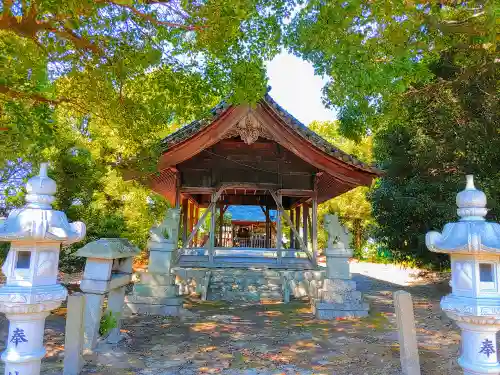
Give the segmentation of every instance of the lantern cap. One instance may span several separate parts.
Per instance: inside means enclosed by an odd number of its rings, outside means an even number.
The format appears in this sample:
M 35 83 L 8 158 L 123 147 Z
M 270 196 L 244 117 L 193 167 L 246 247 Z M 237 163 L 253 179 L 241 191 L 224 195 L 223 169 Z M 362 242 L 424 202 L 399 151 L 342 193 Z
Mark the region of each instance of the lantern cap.
M 479 220 L 483 220 L 487 213 L 487 207 L 486 209 L 487 199 L 485 193 L 475 188 L 473 175 L 466 175 L 466 188 L 457 194 L 456 199 L 457 208 L 457 213 L 461 218 L 462 221 Z
M 128 240 L 123 238 L 102 238 L 88 243 L 77 251 L 74 255 L 80 257 L 104 259 L 115 259 L 132 257 L 140 254 L 140 250 Z
M 56 184 L 54 180 L 49 177 L 47 173 L 48 167 L 48 163 L 45 162 L 40 164 L 39 174 L 29 179 L 26 185 L 26 190 L 28 194 L 26 196 L 26 200 L 31 207 L 50 208 L 54 200 L 54 196 L 57 190 Z
M 55 199 L 54 195 L 57 189 L 55 181 L 47 176 L 48 163 L 41 163 L 39 174 L 29 179 L 26 185 L 27 194 L 26 197 L 27 204 L 21 208 L 13 209 L 6 220 L 0 220 L 0 241 L 16 242 L 29 241 L 37 241 L 60 242 L 64 244 L 69 244 L 80 241 L 84 238 L 86 231 L 84 223 L 80 222 L 69 223 L 66 214 L 61 211 L 53 210 L 51 205 Z
M 426 233 L 426 245 L 432 252 L 463 254 L 482 253 L 500 254 L 500 224 L 485 221 L 485 217 L 487 213 L 486 202 L 487 204 L 486 195 L 475 187 L 472 175 L 468 175 L 465 189 L 457 194 L 456 201 L 458 207 L 457 212 L 461 218 L 459 222 L 445 224 L 442 234 L 434 231 Z

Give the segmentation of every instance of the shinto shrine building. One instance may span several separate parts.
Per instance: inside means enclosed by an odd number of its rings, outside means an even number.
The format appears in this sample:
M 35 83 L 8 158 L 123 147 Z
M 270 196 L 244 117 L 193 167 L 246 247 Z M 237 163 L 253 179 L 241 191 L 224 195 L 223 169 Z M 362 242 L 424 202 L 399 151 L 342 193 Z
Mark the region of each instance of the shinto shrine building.
M 163 150 L 158 167 L 160 173 L 150 182 L 153 190 L 164 196 L 174 205 L 181 208 L 181 245 L 176 260 L 179 267 L 247 267 L 264 266 L 268 268 L 305 269 L 315 268 L 317 251 L 317 209 L 319 204 L 361 185 L 369 185 L 379 172 L 329 143 L 297 120 L 277 104 L 270 96 L 266 95 L 255 107 L 223 103 L 212 109 L 212 119 L 192 122 L 162 140 Z M 249 212 L 256 209 L 261 211 L 262 217 L 253 223 L 251 217 L 227 222 L 223 217 L 230 206 L 236 206 L 240 212 L 246 206 Z

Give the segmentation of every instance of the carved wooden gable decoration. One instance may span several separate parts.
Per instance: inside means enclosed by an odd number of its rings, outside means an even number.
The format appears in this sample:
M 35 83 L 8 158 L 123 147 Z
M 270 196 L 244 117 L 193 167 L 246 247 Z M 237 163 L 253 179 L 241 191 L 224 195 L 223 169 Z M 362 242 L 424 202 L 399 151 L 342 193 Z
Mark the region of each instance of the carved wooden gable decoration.
M 311 191 L 317 194 L 319 202 L 327 200 L 360 185 L 370 185 L 372 180 L 381 173 L 335 147 L 297 120 L 277 104 L 270 96 L 266 95 L 255 107 L 244 105 L 233 105 L 223 102 L 213 109 L 211 118 L 190 123 L 169 136 L 162 141 L 163 152 L 158 167 L 160 174 L 152 180 L 152 188 L 173 202 L 176 186 L 196 188 L 214 188 L 226 182 L 271 186 L 275 189 L 286 189 L 296 191 Z

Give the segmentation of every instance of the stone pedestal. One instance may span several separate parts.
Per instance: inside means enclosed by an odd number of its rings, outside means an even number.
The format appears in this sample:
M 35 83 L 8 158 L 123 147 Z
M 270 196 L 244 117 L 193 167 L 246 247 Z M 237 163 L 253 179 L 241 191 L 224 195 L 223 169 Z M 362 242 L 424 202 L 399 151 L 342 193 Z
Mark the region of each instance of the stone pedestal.
M 150 254 L 148 268 L 148 272 L 139 272 L 135 274 L 139 280 L 134 286 L 133 294 L 126 296 L 126 314 L 140 314 L 170 316 L 180 316 L 182 309 L 182 298 L 178 297 L 178 288 L 175 284 L 175 276 L 172 272 L 172 267 L 173 259 L 177 246 L 179 218 L 179 209 L 169 209 L 163 222 L 157 227 L 150 229 L 151 236 L 148 242 L 148 247 Z
M 43 342 L 45 320 L 51 310 L 58 308 L 67 295 L 66 289 L 57 282 L 59 253 L 61 244 L 68 244 L 82 240 L 86 231 L 83 223 L 69 223 L 65 214 L 60 211 L 53 210 L 51 206 L 56 190 L 56 183 L 47 176 L 47 163 L 42 163 L 39 175 L 30 179 L 27 184 L 27 203 L 23 208 L 12 211 L 6 221 L 0 224 L 0 241 L 11 241 L 11 246 L 2 270 L 8 280 L 0 289 L 0 311 L 4 313 L 9 321 L 9 330 L 6 349 L 0 357 L 5 363 L 5 375 L 39 375 L 41 360 L 46 353 Z
M 352 255 L 352 250 L 346 247 L 350 240 L 348 233 L 341 225 L 336 216 L 330 215 L 325 215 L 325 228 L 328 233 L 328 248 L 326 249 L 327 277 L 324 281 L 322 287 L 318 289 L 316 297 L 313 301 L 313 310 L 317 318 L 326 320 L 344 317 L 363 317 L 368 315 L 369 305 L 363 302 L 361 292 L 356 291 L 356 283 L 352 281 L 350 272 L 349 259 Z
M 333 244 L 331 248 L 326 249 L 325 254 L 326 254 L 327 276 L 330 279 L 342 279 L 347 280 L 351 279 L 349 260 L 352 255 L 352 251 L 344 246 L 343 243 L 336 242 L 338 243 Z
M 484 320 L 483 324 L 477 324 L 480 322 L 472 322 L 458 321 L 457 323 L 462 332 L 462 354 L 458 360 L 459 365 L 464 369 L 464 375 L 487 374 L 500 374 L 500 365 L 498 362 L 496 342 L 496 335 L 500 328 L 500 324 L 492 325 Z
M 317 318 L 325 320 L 334 319 L 344 317 L 364 317 L 368 315 L 369 305 L 363 302 L 361 292 L 356 291 L 356 284 L 353 280 L 331 279 L 325 279 L 322 287 L 318 292 L 318 297 L 313 303 L 313 311 Z
M 147 272 L 139 272 L 135 275 L 140 279 L 134 286 L 133 294 L 126 296 L 126 314 L 139 314 L 169 316 L 179 316 L 182 308 L 182 298 L 178 296 L 178 286 L 174 284 L 175 276 L 170 274 L 163 274 Z

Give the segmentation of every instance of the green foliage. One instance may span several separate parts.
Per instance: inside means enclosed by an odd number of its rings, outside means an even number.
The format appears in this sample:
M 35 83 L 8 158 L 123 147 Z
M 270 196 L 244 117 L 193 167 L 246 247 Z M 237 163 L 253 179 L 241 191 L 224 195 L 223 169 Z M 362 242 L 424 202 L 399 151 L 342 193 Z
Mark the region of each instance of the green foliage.
M 498 132 L 500 125 L 500 109 L 498 93 L 499 71 L 491 64 L 486 64 L 484 68 L 466 79 L 456 79 L 461 67 L 452 64 L 453 58 L 445 54 L 440 62 L 432 67 L 438 79 L 415 90 L 393 105 L 399 116 L 385 125 L 385 129 L 375 136 L 375 156 L 385 171 L 385 175 L 377 183 L 371 195 L 374 216 L 378 224 L 375 234 L 380 241 L 387 246 L 397 261 L 414 261 L 420 265 L 431 262 L 435 266 L 444 266 L 447 258 L 428 251 L 425 245 L 425 233 L 431 230 L 441 230 L 445 222 L 457 221 L 455 195 L 466 186 L 464 175 L 470 173 L 475 174 L 476 186 L 485 191 L 488 198 L 489 219 L 498 221 L 500 217 L 500 192 L 499 188 L 500 175 L 498 171 L 500 140 Z
M 33 1 L 25 2 L 5 1 L 0 11 L 0 185 L 8 191 L 1 213 L 21 204 L 24 193 L 18 183 L 42 159 L 51 161 L 51 174 L 59 186 L 55 207 L 66 211 L 71 220 L 83 220 L 88 226 L 87 242 L 100 237 L 126 237 L 142 248 L 150 226 L 161 218 L 167 203 L 140 183 L 156 172 L 161 139 L 184 123 L 204 116 L 217 101 L 231 94 L 232 101 L 254 104 L 267 89 L 264 62 L 277 54 L 283 45 L 313 63 L 316 72 L 330 79 L 324 90 L 326 104 L 339 109 L 340 123 L 314 123 L 311 127 L 342 149 L 371 163 L 371 133 L 376 139 L 374 159 L 388 172 L 371 195 L 378 236 L 399 258 L 428 256 L 422 241 L 425 230 L 438 228 L 454 215 L 450 200 L 461 186 L 461 173 L 474 171 L 495 212 L 497 199 L 498 100 L 497 45 L 494 1 L 472 1 L 437 3 L 387 0 L 378 1 L 360 0 L 345 2 L 310 0 L 208 0 L 203 2 L 125 1 Z M 337 212 L 355 235 L 355 246 L 359 251 L 372 223 L 366 188 L 359 188 L 321 206 L 322 212 Z M 64 250 L 60 258 L 71 269 L 79 264 L 68 261 L 75 246 Z M 358 142 L 348 141 L 342 134 Z
M 232 101 L 255 103 L 267 90 L 264 61 L 272 58 L 279 50 L 283 21 L 296 5 L 293 1 L 248 0 L 192 2 L 134 1 L 33 1 L 28 2 L 4 2 L 0 10 L 0 149 L 0 186 L 6 190 L 6 200 L 1 202 L 2 214 L 23 203 L 24 193 L 16 176 L 36 171 L 39 160 L 51 161 L 50 173 L 59 186 L 54 207 L 66 212 L 70 220 L 83 220 L 87 226 L 86 242 L 102 237 L 126 237 L 141 248 L 145 245 L 150 226 L 161 218 L 167 203 L 140 183 L 156 172 L 161 139 L 184 123 L 203 117 L 216 102 L 232 93 Z M 71 255 L 81 243 L 63 250 L 60 263 L 63 270 L 70 271 L 81 266 L 81 261 Z
M 353 235 L 353 245 L 356 255 L 360 252 L 368 237 L 370 227 L 373 223 L 373 219 L 371 213 L 371 206 L 367 199 L 368 187 L 358 187 L 324 203 L 319 206 L 319 215 L 321 222 L 325 214 L 330 213 L 337 213 L 340 219 Z M 353 141 L 341 135 L 339 127 L 339 122 L 315 122 L 310 123 L 311 129 L 342 150 L 355 156 L 366 163 L 371 163 L 372 159 L 372 137 L 368 136 L 361 138 L 357 141 Z M 326 234 L 322 224 L 320 224 L 318 237 L 320 248 L 323 248 L 326 241 Z
M 291 50 L 313 63 L 317 73 L 327 76 L 330 80 L 324 89 L 326 103 L 339 109 L 340 121 L 337 131 L 357 141 L 367 134 L 374 134 L 374 159 L 386 173 L 376 184 L 370 195 L 376 226 L 366 225 L 397 262 L 441 265 L 447 258 L 430 253 L 425 247 L 424 234 L 431 229 L 441 229 L 445 222 L 457 219 L 453 205 L 455 194 L 463 188 L 463 174 L 472 172 L 489 197 L 491 212 L 497 212 L 498 173 L 495 169 L 499 138 L 497 37 L 500 25 L 495 23 L 497 7 L 494 1 L 474 1 L 434 3 L 359 0 L 342 3 L 311 0 L 306 3 L 287 27 L 286 42 Z M 358 202 L 353 208 L 363 207 Z M 350 199 L 341 206 L 349 205 Z
M 339 109 L 342 133 L 354 138 L 362 136 L 369 129 L 376 131 L 382 124 L 379 120 L 389 113 L 386 105 L 396 100 L 405 92 L 433 80 L 435 72 L 431 69 L 431 63 L 438 61 L 444 51 L 455 50 L 451 63 L 457 67 L 462 75 L 470 75 L 481 69 L 488 61 L 488 56 L 495 55 L 497 43 L 495 39 L 500 27 L 497 20 L 495 1 L 423 2 L 392 0 L 357 0 L 346 2 L 309 0 L 287 26 L 286 41 L 290 49 L 313 64 L 317 73 L 331 78 L 324 90 L 326 103 Z
M 112 329 L 117 327 L 117 323 L 119 318 L 119 314 L 114 314 L 110 311 L 106 312 L 108 313 L 103 314 L 103 315 L 100 322 L 99 330 L 99 334 L 102 336 L 106 336 Z

